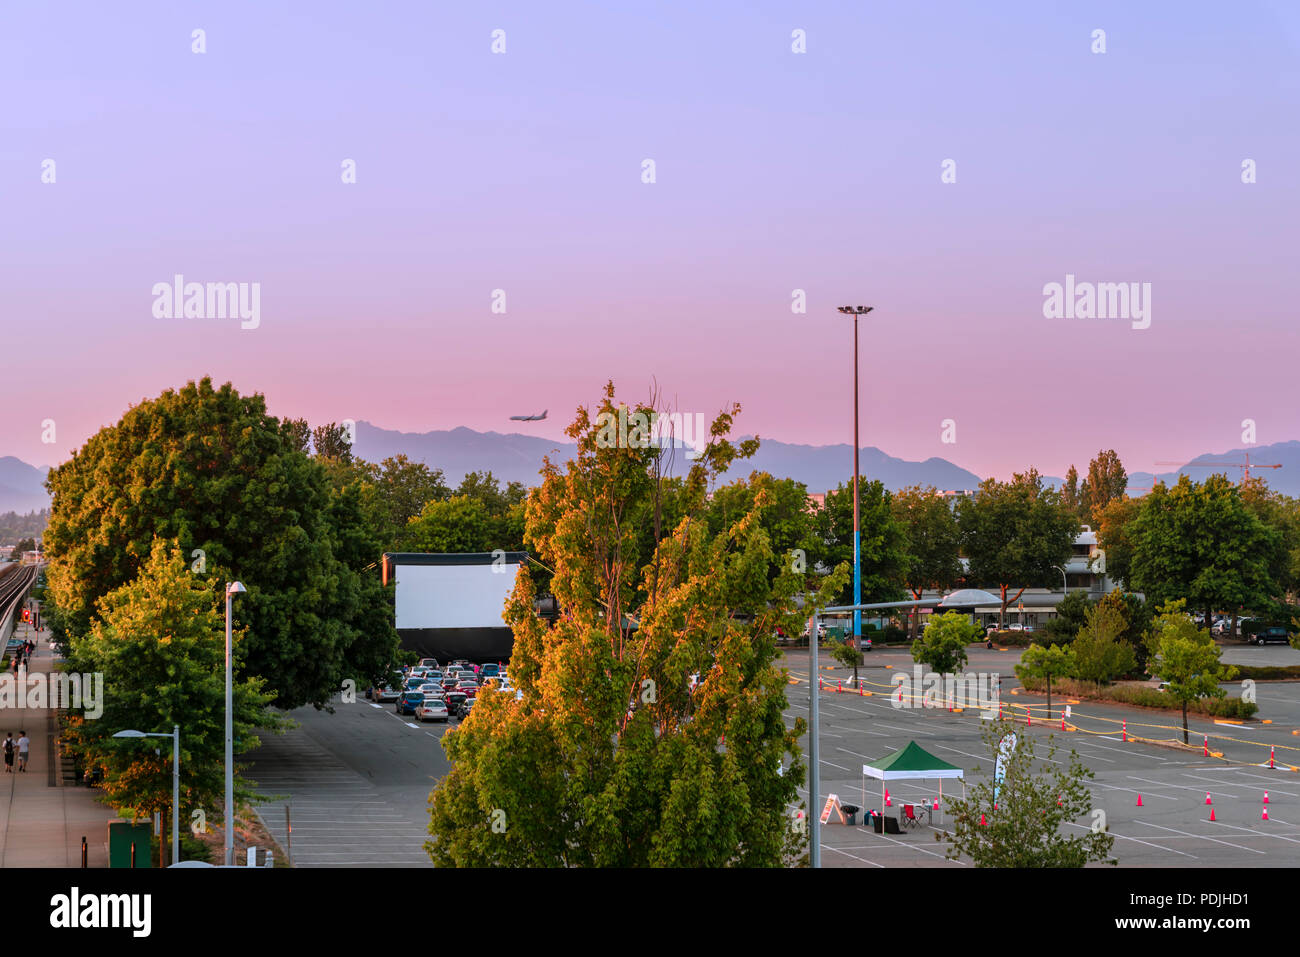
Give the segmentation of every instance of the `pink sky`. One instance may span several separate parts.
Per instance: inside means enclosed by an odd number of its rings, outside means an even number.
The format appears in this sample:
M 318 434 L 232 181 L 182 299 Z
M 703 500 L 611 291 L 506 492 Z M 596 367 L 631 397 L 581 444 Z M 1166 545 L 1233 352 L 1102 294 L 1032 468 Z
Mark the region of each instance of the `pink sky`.
M 489 17 L 403 6 L 362 16 L 343 4 L 324 4 L 314 23 L 259 10 L 178 12 L 159 2 L 126 13 L 89 6 L 76 18 L 34 9 L 10 13 L 0 40 L 0 74 L 15 110 L 0 156 L 6 215 L 1 292 L 12 384 L 0 426 L 0 453 L 53 465 L 132 403 L 206 374 L 267 395 L 272 412 L 319 422 L 352 418 L 407 432 L 458 427 L 559 436 L 577 404 L 594 402 L 609 377 L 630 400 L 646 395 L 653 377 L 684 412 L 742 403 L 739 431 L 807 445 L 851 442 L 851 331 L 836 304 L 874 305 L 862 328 L 862 443 L 911 460 L 938 455 L 985 476 L 1034 466 L 1056 476 L 1113 446 L 1131 471 L 1241 445 L 1241 420 L 1256 419 L 1260 444 L 1300 437 L 1292 387 L 1297 350 L 1292 285 L 1300 207 L 1296 12 L 1265 2 L 1228 21 L 1193 3 L 1174 22 L 1115 3 L 1081 15 L 1024 6 L 1005 13 L 941 4 L 943 15 L 831 5 L 809 16 L 772 3 L 656 17 L 584 4 L 558 17 L 508 3 Z M 1134 331 L 1126 321 L 1043 319 L 1043 286 L 1070 273 L 1082 281 L 1152 283 L 1152 327 Z M 192 281 L 261 282 L 262 323 L 153 318 L 151 287 L 179 272 Z M 190 53 L 190 28 L 208 29 L 208 53 Z M 793 26 L 807 29 L 809 53 L 789 52 Z M 507 55 L 489 53 L 491 28 L 509 34 Z M 1088 36 L 1106 26 L 1109 52 L 1091 54 Z M 358 161 L 357 184 L 340 183 L 342 159 Z M 510 423 L 507 417 L 546 409 L 547 423 Z M 507 314 L 489 312 L 492 289 L 506 290 Z M 57 183 L 40 183 L 42 159 L 57 160 Z M 1241 183 L 1242 158 L 1257 161 L 1258 183 Z M 957 421 L 957 444 L 940 443 L 942 420 Z M 792 290 L 806 290 L 808 313 L 791 314 Z M 945 158 L 957 160 L 957 183 L 939 182 Z M 645 157 L 658 164 L 653 186 L 639 181 Z M 41 444 L 43 420 L 55 420 L 57 443 Z

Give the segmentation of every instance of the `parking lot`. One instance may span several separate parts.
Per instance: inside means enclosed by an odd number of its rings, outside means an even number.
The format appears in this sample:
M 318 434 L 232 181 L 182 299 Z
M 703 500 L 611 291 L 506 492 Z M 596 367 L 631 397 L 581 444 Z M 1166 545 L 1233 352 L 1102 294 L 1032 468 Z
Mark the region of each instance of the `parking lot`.
M 1088 783 L 1097 807 L 1105 811 L 1120 867 L 1295 866 L 1300 863 L 1300 774 L 1290 769 L 1300 765 L 1300 726 L 1300 682 L 1260 683 L 1256 689 L 1262 718 L 1271 718 L 1272 724 L 1221 725 L 1208 718 L 1189 719 L 1193 743 L 1201 745 L 1208 734 L 1215 757 L 1205 758 L 1202 747 L 1183 750 L 1133 739 L 1180 740 L 1178 713 L 1074 701 L 1066 733 L 1060 730 L 1061 706 L 1074 699 L 1053 698 L 1053 721 L 1047 721 L 1043 696 L 1026 695 L 1015 681 L 1011 666 L 1019 657 L 1019 650 L 972 650 L 969 670 L 1003 674 L 1003 700 L 1019 709 L 1022 731 L 1035 735 L 1037 756 L 1044 758 L 1049 733 L 1060 747 L 1056 761 L 1066 760 L 1072 747 L 1096 776 Z M 966 770 L 968 783 L 988 777 L 993 761 L 982 739 L 979 711 L 898 707 L 888 691 L 891 671 L 913 666 L 907 651 L 878 649 L 867 656 L 862 695 L 845 682 L 845 692 L 834 690 L 852 671 L 837 667 L 822 670 L 820 793 L 811 806 L 819 813 L 828 794 L 837 793 L 843 802 L 876 809 L 880 806 L 880 782 L 868 779 L 864 787 L 862 765 L 898 750 L 912 740 L 936 756 Z M 866 828 L 841 826 L 836 817 L 822 829 L 822 864 L 829 867 L 969 867 L 971 863 L 946 860 L 946 844 L 934 839 L 943 822 L 941 804 L 937 825 L 895 835 L 879 835 Z M 787 723 L 808 715 L 809 687 L 807 652 L 790 652 L 785 658 L 791 677 Z M 889 785 L 894 807 L 883 809 L 895 816 L 901 801 L 931 803 L 938 793 L 938 781 L 902 781 Z M 1249 654 L 1257 664 L 1295 664 L 1300 656 L 1293 648 L 1231 648 L 1232 658 Z M 944 782 L 945 797 L 961 790 L 958 781 Z M 1264 791 L 1268 790 L 1268 821 L 1262 820 Z M 1270 744 L 1276 753 L 1275 770 L 1268 769 Z M 1026 704 L 1035 723 L 1023 725 Z M 1212 806 L 1217 821 L 1207 820 Z M 1074 826 L 1086 830 L 1089 819 Z

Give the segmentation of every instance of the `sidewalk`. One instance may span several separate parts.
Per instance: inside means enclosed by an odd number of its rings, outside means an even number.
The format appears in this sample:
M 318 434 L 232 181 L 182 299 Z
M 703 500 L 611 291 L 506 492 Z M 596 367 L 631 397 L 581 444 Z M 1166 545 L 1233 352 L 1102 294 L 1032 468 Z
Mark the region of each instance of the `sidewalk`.
M 61 787 L 54 751 L 58 720 L 54 709 L 0 709 L 0 741 L 11 730 L 16 741 L 21 730 L 25 730 L 31 742 L 27 772 L 18 773 L 16 757 L 13 774 L 0 770 L 0 867 L 80 867 L 82 836 L 88 840 L 88 867 L 107 867 L 107 825 L 116 813 L 95 799 L 97 791 L 84 787 Z M 36 636 L 29 625 L 21 622 L 14 634 L 19 638 L 36 638 L 37 647 L 31 658 L 31 674 L 49 672 L 52 656 L 47 629 Z

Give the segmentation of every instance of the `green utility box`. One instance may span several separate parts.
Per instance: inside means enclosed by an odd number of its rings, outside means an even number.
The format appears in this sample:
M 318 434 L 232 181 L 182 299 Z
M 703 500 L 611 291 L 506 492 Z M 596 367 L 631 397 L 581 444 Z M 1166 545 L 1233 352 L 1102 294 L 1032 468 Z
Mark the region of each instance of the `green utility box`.
M 131 868 L 131 844 L 135 842 L 135 868 L 152 867 L 151 841 L 153 828 L 151 823 L 145 822 L 133 824 L 127 820 L 109 821 L 108 829 L 109 867 L 114 868 Z

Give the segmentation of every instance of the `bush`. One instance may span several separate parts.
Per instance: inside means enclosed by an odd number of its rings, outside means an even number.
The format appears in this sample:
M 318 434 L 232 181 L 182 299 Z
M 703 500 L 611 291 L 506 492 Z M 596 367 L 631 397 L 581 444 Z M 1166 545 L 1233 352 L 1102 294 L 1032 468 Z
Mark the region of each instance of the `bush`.
M 884 628 L 883 637 L 883 642 L 888 644 L 903 643 L 907 641 L 907 634 L 906 630 L 892 623 Z
M 1258 666 L 1236 665 L 1238 677 L 1243 679 L 1268 680 L 1300 679 L 1300 666 Z
M 1101 685 L 1095 682 L 1075 679 L 1053 679 L 1053 692 L 1063 695 L 1109 701 L 1165 710 L 1181 711 L 1181 704 L 1174 696 L 1148 686 L 1128 685 Z M 1209 716 L 1249 719 L 1258 711 L 1258 704 L 1233 697 L 1218 699 L 1205 697 L 1189 702 L 1188 711 Z M 1028 691 L 1041 692 L 1046 690 L 1046 680 L 1029 678 L 1021 681 L 1022 686 Z
M 1018 631 L 997 631 L 988 635 L 987 639 L 1001 645 L 1019 647 L 1027 647 L 1032 644 L 1042 644 L 1037 633 Z

